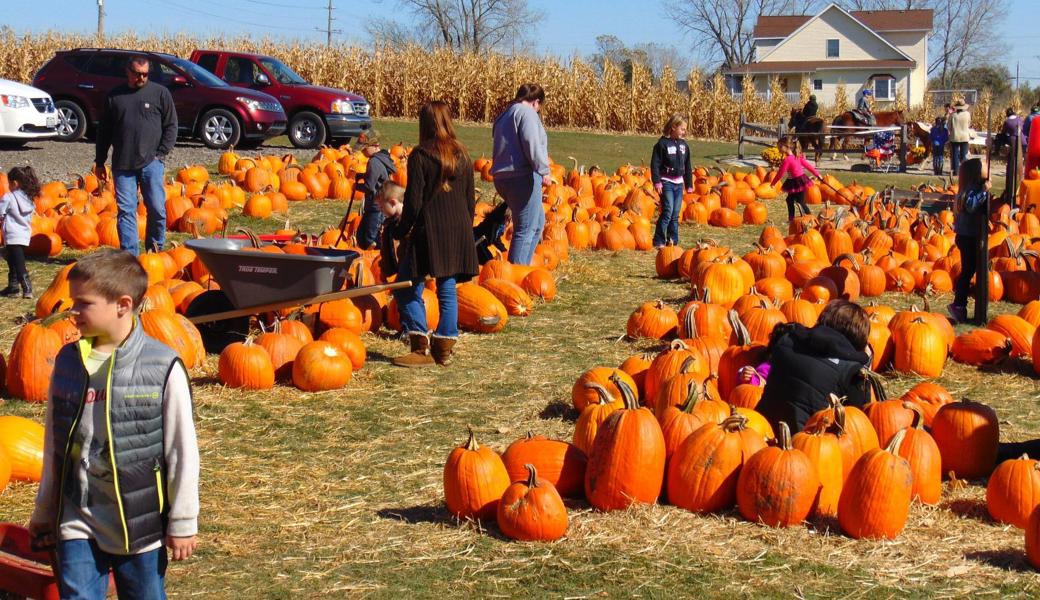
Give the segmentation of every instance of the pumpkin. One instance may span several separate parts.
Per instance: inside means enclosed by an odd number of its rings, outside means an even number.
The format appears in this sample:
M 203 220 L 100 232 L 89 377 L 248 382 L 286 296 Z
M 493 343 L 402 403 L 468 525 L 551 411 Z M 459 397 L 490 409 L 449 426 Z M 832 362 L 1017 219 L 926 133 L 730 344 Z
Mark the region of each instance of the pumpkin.
M 198 350 L 192 337 L 185 328 L 186 321 L 179 319 L 177 314 L 157 309 L 150 309 L 142 311 L 139 318 L 145 333 L 171 348 L 176 352 L 185 365 L 191 366 L 199 364 Z
M 285 333 L 269 332 L 263 334 L 257 338 L 256 343 L 268 353 L 276 380 L 281 381 L 290 381 L 292 377 L 292 366 L 297 354 L 304 343 L 297 338 Z
M 1005 334 L 1012 343 L 1012 356 L 1021 357 L 1029 357 L 1032 353 L 1032 339 L 1037 328 L 1024 319 L 1016 315 L 1005 314 L 996 316 L 987 324 L 985 328 Z
M 625 406 L 609 415 L 596 436 L 588 461 L 585 479 L 586 497 L 592 506 L 602 511 L 625 509 L 634 502 L 651 503 L 656 502 L 662 488 L 666 460 L 664 438 L 658 421 L 650 410 L 640 406 L 630 386 L 614 375 L 610 380 L 621 390 Z
M 974 479 L 988 476 L 994 467 L 997 455 L 999 439 L 999 426 L 996 412 L 986 405 L 965 399 L 961 401 L 947 404 L 940 408 L 933 419 L 931 432 L 942 456 L 943 474 L 953 472 L 959 479 Z
M 530 464 L 537 468 L 544 481 L 551 483 L 563 497 L 580 497 L 583 492 L 584 478 L 587 462 L 586 454 L 574 445 L 565 441 L 548 439 L 543 436 L 538 436 L 528 433 L 527 437 L 513 442 L 501 456 L 511 482 L 525 479 L 526 465 Z
M 956 361 L 972 365 L 991 364 L 1002 360 L 1010 355 L 1012 350 L 1012 341 L 1003 333 L 995 330 L 979 328 L 963 333 L 955 338 L 951 351 L 951 355 Z
M 556 282 L 551 273 L 547 270 L 543 268 L 534 268 L 521 280 L 520 285 L 522 289 L 532 296 L 541 298 L 548 303 L 555 299 L 557 291 Z
M 504 305 L 489 291 L 476 283 L 469 282 L 458 285 L 456 289 L 458 306 L 458 328 L 477 333 L 495 333 L 502 330 L 508 322 L 508 313 Z
M 301 348 L 293 362 L 292 373 L 292 379 L 295 386 L 303 391 L 312 392 L 343 388 L 352 379 L 352 364 L 349 357 L 334 344 L 324 341 L 315 341 L 306 344 Z
M 1030 516 L 1040 503 L 1040 462 L 1024 455 L 1017 459 L 1003 461 L 993 472 L 988 481 L 986 493 L 986 503 L 988 511 L 993 519 L 1025 529 Z
M 804 429 L 813 430 L 822 427 L 833 428 L 837 434 L 843 450 L 843 470 L 846 477 L 854 464 L 864 453 L 879 446 L 878 436 L 869 418 L 864 412 L 853 406 L 844 406 L 840 398 L 831 393 L 829 400 L 831 404 L 830 408 L 820 410 L 807 421 Z
M 568 523 L 567 510 L 557 490 L 551 482 L 539 479 L 536 467 L 527 463 L 524 468 L 530 473 L 526 481 L 517 481 L 506 488 L 497 507 L 497 523 L 503 534 L 512 539 L 527 541 L 553 541 L 562 537 L 566 531 Z
M 258 390 L 269 389 L 273 387 L 275 379 L 275 374 L 271 359 L 267 351 L 250 337 L 243 342 L 235 342 L 224 348 L 219 357 L 218 364 L 218 379 L 224 385 L 231 388 L 241 388 Z
M 615 397 L 604 386 L 594 382 L 585 384 L 597 394 L 597 399 L 587 404 L 580 414 L 575 426 L 572 444 L 587 455 L 591 452 L 596 437 L 603 423 L 611 413 L 624 407 L 620 391 Z
M 626 373 L 632 378 L 639 396 L 645 398 L 645 377 L 654 357 L 652 353 L 644 353 L 631 356 L 623 361 L 618 368 Z
M 629 316 L 626 328 L 627 336 L 632 339 L 646 338 L 653 339 L 662 339 L 675 335 L 678 325 L 678 319 L 675 311 L 660 300 L 659 301 L 644 303 Z
M 48 321 L 34 321 L 23 326 L 16 337 L 7 360 L 6 375 L 6 391 L 13 397 L 32 402 L 43 402 L 47 401 L 55 359 L 63 344 L 61 336 L 54 330 L 48 327 Z
M 893 362 L 895 370 L 906 373 L 914 373 L 926 377 L 940 377 L 947 357 L 947 345 L 942 333 L 921 317 L 915 317 L 907 325 L 897 328 L 891 326 L 894 346 Z
M 750 457 L 740 471 L 737 483 L 737 507 L 744 518 L 752 522 L 760 522 L 771 527 L 787 527 L 801 523 L 809 516 L 820 490 L 820 481 L 813 462 L 805 453 L 792 447 L 790 431 L 786 423 L 781 421 L 777 445 L 764 448 Z
M 360 336 L 356 333 L 350 330 L 342 328 L 333 328 L 325 331 L 319 338 L 320 341 L 326 341 L 334 344 L 346 354 L 351 361 L 352 367 L 355 372 L 361 369 L 364 365 L 367 358 L 367 350 Z
M 660 248 L 655 258 L 655 269 L 658 277 L 665 279 L 673 279 L 679 277 L 678 266 L 678 262 L 684 251 L 680 246 L 669 244 Z
M 718 423 L 728 415 L 724 404 L 720 402 L 706 399 L 696 391 L 700 386 L 695 382 L 690 382 L 690 392 L 685 404 L 679 406 L 666 402 L 665 409 L 657 411 L 657 417 L 660 423 L 665 442 L 666 458 L 670 457 L 687 436 L 706 423 Z M 723 416 L 720 420 L 716 405 L 720 407 L 723 412 Z
M 1030 564 L 1036 569 L 1040 569 L 1040 506 L 1031 514 L 1027 524 L 1025 534 L 1025 546 L 1027 558 Z
M 489 291 L 505 306 L 507 313 L 511 316 L 527 316 L 533 308 L 533 302 L 529 294 L 518 285 L 508 280 L 497 278 L 490 278 L 479 283 Z
M 732 391 L 727 399 L 728 403 L 736 407 L 752 409 L 755 409 L 760 401 L 764 391 L 764 386 L 760 386 L 748 383 L 736 386 Z
M 39 482 L 41 478 L 44 452 L 44 427 L 35 421 L 19 416 L 7 415 L 0 417 L 0 448 L 10 463 L 10 478 L 16 481 Z
M 363 320 L 363 316 L 359 308 L 348 298 L 321 303 L 319 311 L 319 321 L 325 329 L 342 328 L 359 335 L 366 330 Z
M 812 430 L 804 430 L 794 435 L 792 441 L 792 446 L 805 453 L 813 464 L 820 480 L 820 490 L 814 503 L 811 514 L 824 518 L 837 516 L 838 505 L 844 481 L 844 474 L 842 448 L 837 435 L 829 432 L 823 427 L 818 427 Z
M 904 527 L 909 513 L 913 487 L 913 475 L 908 461 L 894 452 L 902 437 L 898 435 L 886 449 L 876 448 L 864 454 L 852 468 L 842 490 L 838 510 L 838 521 L 841 528 L 846 534 L 855 539 L 895 539 Z
M 924 417 L 924 425 L 930 428 L 935 415 L 943 405 L 954 402 L 954 398 L 944 387 L 937 383 L 925 381 L 915 385 L 903 395 L 902 399 L 914 403 L 922 409 Z
M 443 473 L 443 482 L 446 506 L 449 511 L 458 518 L 488 519 L 496 514 L 499 502 L 510 483 L 508 474 L 500 456 L 490 448 L 479 445 L 471 428 L 469 428 L 469 438 L 465 444 L 452 450 L 446 462 Z
M 668 463 L 667 492 L 669 500 L 672 504 L 691 511 L 705 513 L 728 509 L 736 503 L 737 480 L 741 469 L 752 455 L 766 447 L 762 437 L 748 427 L 745 416 L 734 414 L 720 423 L 708 423 L 697 429 L 684 440 L 675 451 Z
M 895 452 L 907 460 L 913 477 L 912 496 L 924 504 L 935 505 L 940 501 L 942 486 L 942 477 L 941 454 L 932 436 L 923 428 L 924 414 L 919 406 L 911 402 L 905 402 L 904 406 L 914 411 L 914 420 L 910 427 L 897 433 L 893 440 Z M 897 442 L 896 437 L 902 437 Z
M 911 426 L 914 420 L 914 410 L 904 406 L 903 399 L 883 399 L 879 401 L 871 402 L 864 406 L 864 410 L 871 422 L 877 434 L 879 445 L 883 447 L 887 445 L 897 432 Z
M 626 383 L 635 392 L 636 386 L 634 381 L 628 374 L 621 370 L 608 367 L 593 367 L 582 374 L 575 382 L 572 387 L 571 399 L 575 409 L 580 413 L 588 404 L 597 402 L 601 400 L 598 390 L 589 384 L 594 383 L 604 387 L 611 399 L 620 399 L 622 393 L 620 389 L 612 383 L 612 377 L 616 376 Z

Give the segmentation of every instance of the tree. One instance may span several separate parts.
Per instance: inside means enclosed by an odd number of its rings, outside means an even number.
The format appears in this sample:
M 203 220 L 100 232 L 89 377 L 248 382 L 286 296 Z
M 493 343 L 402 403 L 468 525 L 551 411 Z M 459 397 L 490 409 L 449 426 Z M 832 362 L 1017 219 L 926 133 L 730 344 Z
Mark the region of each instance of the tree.
M 384 35 L 413 32 L 412 39 L 431 47 L 443 47 L 458 51 L 484 52 L 494 49 L 502 50 L 514 48 L 514 44 L 523 45 L 527 35 L 543 17 L 542 13 L 531 8 L 526 0 L 396 0 L 399 6 L 413 13 L 417 21 L 412 29 L 392 21 L 378 20 L 370 22 L 368 29 L 374 40 L 387 39 Z
M 694 47 L 706 61 L 731 67 L 749 63 L 753 57 L 752 35 L 755 22 L 759 15 L 803 14 L 818 4 L 813 0 L 663 0 L 666 12 L 692 40 Z
M 1007 47 L 999 33 L 1002 17 L 1009 12 L 1007 0 L 991 0 L 984 2 L 973 0 L 940 0 L 936 5 L 931 54 L 934 58 L 928 68 L 928 74 L 937 74 L 943 86 L 949 88 L 955 76 L 970 67 L 983 64 L 997 58 Z
M 620 69 L 624 75 L 626 83 L 631 83 L 633 65 L 638 64 L 646 66 L 651 72 L 656 81 L 660 78 L 666 67 L 671 67 L 672 71 L 678 73 L 686 73 L 691 65 L 689 59 L 681 54 L 676 48 L 655 43 L 644 43 L 629 47 L 615 35 L 604 34 L 596 37 L 597 51 L 587 59 L 594 67 L 598 74 L 602 75 L 606 62 L 610 62 Z
M 966 69 L 954 74 L 945 82 L 938 77 L 932 78 L 929 82 L 929 87 L 936 89 L 973 89 L 981 91 L 988 88 L 996 100 L 1001 101 L 1010 96 L 1012 89 L 1010 82 L 1011 77 L 1008 69 L 1005 65 L 987 64 Z

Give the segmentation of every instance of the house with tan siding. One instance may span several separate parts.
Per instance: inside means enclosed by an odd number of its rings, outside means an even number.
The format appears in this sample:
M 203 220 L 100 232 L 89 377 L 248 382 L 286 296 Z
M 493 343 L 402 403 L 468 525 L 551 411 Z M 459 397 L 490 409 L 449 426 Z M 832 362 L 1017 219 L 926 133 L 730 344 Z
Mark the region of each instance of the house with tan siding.
M 752 77 L 757 92 L 768 93 L 770 78 L 776 77 L 792 102 L 796 102 L 804 79 L 821 104 L 833 104 L 837 88 L 844 82 L 849 104 L 853 105 L 860 92 L 868 87 L 873 90 L 878 108 L 883 110 L 895 102 L 898 89 L 912 106 L 923 103 L 927 84 L 928 39 L 932 32 L 933 10 L 846 11 L 833 3 L 814 15 L 759 16 L 753 32 L 754 60 L 749 64 L 732 66 L 724 71 L 730 77 L 735 90 L 739 91 L 741 77 Z

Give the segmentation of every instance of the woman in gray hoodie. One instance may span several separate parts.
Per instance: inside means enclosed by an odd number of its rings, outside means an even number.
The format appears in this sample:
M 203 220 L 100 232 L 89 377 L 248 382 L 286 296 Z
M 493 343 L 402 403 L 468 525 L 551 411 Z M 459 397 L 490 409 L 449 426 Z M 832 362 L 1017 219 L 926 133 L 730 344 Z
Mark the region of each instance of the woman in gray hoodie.
M 542 186 L 551 183 L 546 133 L 538 114 L 545 99 L 545 91 L 539 84 L 527 83 L 520 86 L 514 100 L 497 118 L 493 127 L 493 165 L 491 171 L 497 192 L 504 198 L 512 213 L 513 235 L 508 256 L 510 263 L 529 265 L 544 229 L 545 217 L 542 205 Z

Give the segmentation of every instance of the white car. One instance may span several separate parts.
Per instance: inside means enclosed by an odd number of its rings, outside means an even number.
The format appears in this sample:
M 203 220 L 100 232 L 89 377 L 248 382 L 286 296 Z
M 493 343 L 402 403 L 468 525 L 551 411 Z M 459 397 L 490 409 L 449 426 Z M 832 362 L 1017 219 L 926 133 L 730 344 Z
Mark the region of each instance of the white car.
M 58 123 L 58 115 L 50 95 L 42 90 L 10 80 L 0 79 L 0 147 L 18 147 L 30 140 L 53 137 Z

